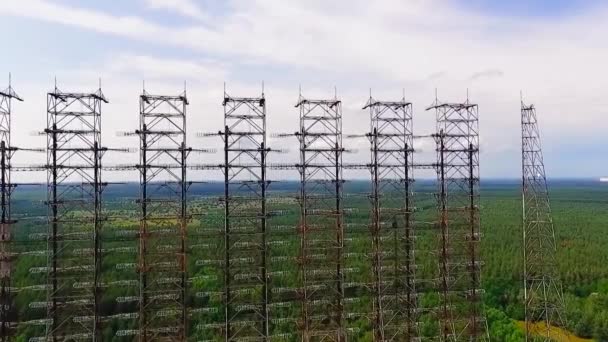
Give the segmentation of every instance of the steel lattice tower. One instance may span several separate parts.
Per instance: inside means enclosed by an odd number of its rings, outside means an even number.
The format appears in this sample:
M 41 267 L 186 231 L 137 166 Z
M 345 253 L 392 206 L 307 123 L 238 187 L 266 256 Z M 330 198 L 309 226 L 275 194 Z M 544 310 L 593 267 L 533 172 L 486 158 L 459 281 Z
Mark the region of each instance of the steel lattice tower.
M 267 190 L 269 183 L 267 179 L 267 155 L 270 150 L 266 144 L 266 102 L 263 92 L 261 97 L 246 98 L 232 97 L 225 92 L 223 101 L 225 126 L 222 133 L 224 142 L 224 246 L 224 341 L 270 341 L 269 296 L 269 257 L 267 237 Z
M 299 323 L 303 341 L 346 341 L 346 335 L 344 305 L 344 261 L 343 250 L 344 244 L 342 155 L 344 151 L 342 144 L 342 112 L 341 101 L 336 98 L 328 100 L 311 100 L 300 96 L 297 105 L 300 111 L 300 130 L 296 135 L 300 143 L 300 161 L 298 167 L 301 179 L 299 200 L 300 206 L 300 220 L 298 230 L 300 237 L 300 254 L 298 259 L 299 269 L 300 298 L 302 305 L 301 319 Z
M 9 75 L 9 84 L 8 88 L 0 92 L 0 209 L 1 213 L 0 222 L 0 341 L 8 341 L 12 340 L 13 330 L 16 323 L 16 319 L 13 304 L 13 296 L 11 288 L 11 280 L 13 269 L 13 259 L 15 254 L 12 247 L 12 231 L 11 227 L 15 222 L 11 216 L 11 197 L 14 187 L 11 181 L 11 159 L 15 150 L 11 144 L 11 122 L 12 100 L 23 101 L 12 88 Z
M 101 196 L 104 186 L 101 180 L 101 161 L 105 150 L 101 145 L 101 103 L 108 103 L 100 88 L 96 93 L 73 93 L 61 92 L 56 86 L 54 91 L 47 94 L 47 127 L 45 131 L 47 138 L 47 189 L 48 225 L 47 304 L 47 317 L 50 321 L 47 326 L 45 341 L 55 341 L 89 339 L 94 341 L 101 340 L 100 298 L 101 294 L 101 233 L 103 220 Z
M 531 337 L 532 333 L 542 336 L 543 341 L 552 341 L 550 330 L 552 325 L 564 326 L 562 316 L 564 306 L 562 288 L 558 273 L 558 267 L 556 257 L 556 241 L 549 199 L 539 130 L 535 107 L 525 105 L 522 100 L 521 109 L 522 147 L 522 201 L 524 272 L 524 290 L 526 333 L 526 341 Z M 535 329 L 532 325 L 536 322 L 542 322 L 542 328 Z
M 371 131 L 368 135 L 371 145 L 371 159 L 372 193 L 370 197 L 372 206 L 370 230 L 372 243 L 373 299 L 373 312 L 372 316 L 375 341 L 415 341 L 418 337 L 417 296 L 415 282 L 415 273 L 413 211 L 413 156 L 412 105 L 404 99 L 396 102 L 380 102 L 371 97 L 363 109 L 370 109 Z
M 480 252 L 479 185 L 479 144 L 478 105 L 470 103 L 468 99 L 463 103 L 441 103 L 437 101 L 427 109 L 436 111 L 436 134 L 434 135 L 437 147 L 437 169 L 438 191 L 437 197 L 439 214 L 438 249 L 437 253 L 439 270 L 438 288 L 440 296 L 440 306 L 437 311 L 440 326 L 439 337 L 440 341 L 483 341 L 489 339 L 483 308 L 482 293 L 480 278 L 481 269 Z
M 136 167 L 140 172 L 140 197 L 138 201 L 140 208 L 139 244 L 137 270 L 139 274 L 138 322 L 138 330 L 131 332 L 138 335 L 139 341 L 184 341 L 187 333 L 187 318 L 186 295 L 188 279 L 186 269 L 186 230 L 189 217 L 187 210 L 187 193 L 189 184 L 186 178 L 187 165 L 186 160 L 191 150 L 186 145 L 186 108 L 188 101 L 185 92 L 177 96 L 151 95 L 144 90 L 140 98 L 140 127 L 135 133 L 140 137 L 140 163 Z

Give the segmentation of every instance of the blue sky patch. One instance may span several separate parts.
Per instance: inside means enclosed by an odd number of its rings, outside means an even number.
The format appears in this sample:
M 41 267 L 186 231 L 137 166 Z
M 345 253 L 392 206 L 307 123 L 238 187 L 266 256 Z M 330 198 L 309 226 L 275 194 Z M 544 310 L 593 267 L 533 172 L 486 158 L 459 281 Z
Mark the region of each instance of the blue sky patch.
M 455 0 L 462 6 L 468 7 L 489 14 L 503 16 L 536 17 L 543 17 L 566 16 L 584 11 L 601 3 L 600 0 Z

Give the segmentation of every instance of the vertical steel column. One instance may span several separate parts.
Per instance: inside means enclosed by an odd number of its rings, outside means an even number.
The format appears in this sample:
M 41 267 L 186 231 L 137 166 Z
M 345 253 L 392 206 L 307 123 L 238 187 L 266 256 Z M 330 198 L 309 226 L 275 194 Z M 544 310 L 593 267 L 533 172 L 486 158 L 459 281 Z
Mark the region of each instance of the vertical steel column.
M 47 157 L 48 193 L 47 198 L 49 231 L 48 235 L 47 296 L 47 319 L 51 321 L 47 327 L 45 340 L 50 341 L 84 339 L 101 340 L 100 311 L 100 293 L 102 286 L 100 282 L 102 252 L 100 238 L 101 230 L 104 219 L 101 211 L 102 195 L 104 185 L 101 181 L 101 159 L 106 149 L 101 146 L 101 105 L 108 102 L 100 89 L 94 93 L 65 93 L 56 88 L 47 97 Z
M 263 92 L 261 97 L 244 98 L 230 96 L 225 91 L 223 100 L 224 112 L 224 182 L 224 309 L 224 341 L 249 340 L 254 341 L 270 341 L 269 282 L 269 255 L 267 237 L 267 188 L 269 184 L 266 172 L 267 155 L 270 151 L 266 143 L 266 102 Z
M 139 341 L 185 341 L 187 333 L 187 319 L 186 294 L 188 278 L 186 272 L 186 234 L 187 224 L 190 218 L 187 212 L 187 192 L 189 185 L 186 179 L 186 161 L 191 149 L 186 146 L 186 108 L 188 101 L 185 92 L 177 96 L 151 95 L 144 90 L 140 98 L 140 128 L 135 132 L 140 138 L 140 164 L 136 166 L 140 173 L 140 197 L 138 201 L 141 210 L 137 269 L 139 273 L 138 318 L 138 331 L 119 331 L 120 336 L 137 334 Z
M 13 338 L 15 322 L 15 309 L 13 305 L 13 295 L 11 289 L 11 280 L 13 269 L 13 260 L 15 255 L 12 244 L 12 231 L 11 226 L 16 222 L 11 217 L 11 197 L 14 187 L 11 181 L 11 160 L 14 150 L 11 144 L 11 126 L 12 100 L 24 101 L 13 90 L 9 75 L 9 84 L 8 88 L 0 92 L 0 210 L 1 214 L 0 219 L 0 341 L 11 341 Z
M 467 101 L 463 103 L 436 103 L 427 109 L 436 111 L 437 132 L 434 136 L 437 144 L 437 160 L 439 227 L 439 278 L 440 304 L 439 313 L 440 329 L 439 338 L 443 341 L 484 341 L 489 339 L 483 308 L 482 293 L 480 278 L 481 268 L 480 254 L 479 187 L 479 143 L 478 106 Z
M 417 293 L 415 284 L 414 231 L 413 222 L 412 189 L 413 153 L 412 104 L 404 100 L 394 102 L 378 101 L 371 98 L 362 109 L 369 109 L 371 132 L 367 134 L 371 144 L 371 159 L 372 193 L 370 197 L 372 204 L 372 210 L 370 230 L 372 243 L 373 293 L 373 323 L 375 341 L 415 341 L 418 337 Z
M 346 341 L 346 336 L 344 305 L 344 261 L 343 250 L 344 244 L 342 155 L 344 151 L 342 144 L 342 114 L 341 101 L 336 98 L 329 100 L 311 100 L 300 96 L 296 107 L 300 109 L 300 130 L 296 135 L 300 142 L 300 162 L 297 166 L 301 175 L 300 196 L 299 200 L 301 209 L 299 226 L 300 242 L 299 270 L 300 278 L 300 297 L 302 304 L 302 313 L 300 325 L 302 341 Z
M 564 306 L 562 287 L 558 271 L 558 263 L 556 257 L 556 240 L 550 205 L 541 142 L 535 106 L 526 106 L 522 100 L 521 109 L 522 149 L 522 215 L 524 266 L 524 296 L 526 331 L 526 340 L 532 339 L 532 335 L 540 335 L 543 341 L 552 341 L 554 336 L 551 332 L 551 326 L 564 326 L 563 314 Z M 537 322 L 541 323 L 542 327 L 534 327 Z

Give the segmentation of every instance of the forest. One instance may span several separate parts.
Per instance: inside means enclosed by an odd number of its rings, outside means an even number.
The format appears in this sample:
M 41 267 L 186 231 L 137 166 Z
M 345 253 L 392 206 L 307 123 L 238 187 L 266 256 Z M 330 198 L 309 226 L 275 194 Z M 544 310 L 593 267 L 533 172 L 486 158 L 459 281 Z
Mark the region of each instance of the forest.
M 558 246 L 557 257 L 565 297 L 564 328 L 584 340 L 608 341 L 608 235 L 606 231 L 608 195 L 608 185 L 590 180 L 553 180 L 549 185 Z M 493 341 L 522 341 L 523 301 L 521 231 L 521 195 L 518 181 L 487 180 L 481 183 L 482 257 L 484 262 L 482 280 L 488 328 Z M 127 285 L 138 278 L 133 266 L 136 261 L 135 239 L 124 231 L 137 230 L 137 184 L 125 184 L 108 188 L 105 193 L 105 210 L 113 219 L 105 223 L 104 283 L 117 284 L 103 289 L 103 310 L 108 319 L 104 324 L 104 336 L 112 336 L 112 340 L 127 341 L 132 337 L 120 337 L 122 332 L 127 332 L 136 325 L 130 314 L 137 311 L 134 303 L 128 299 L 136 295 L 138 287 Z M 222 220 L 220 184 L 210 183 L 193 187 L 190 203 L 191 210 L 202 213 L 194 216 L 190 225 L 188 265 L 192 279 L 191 293 L 188 300 L 191 307 L 200 309 L 190 322 L 191 340 L 213 340 L 216 336 L 204 327 L 222 319 L 219 310 L 201 309 L 220 305 L 215 293 L 220 290 L 221 271 L 213 262 L 217 258 L 219 239 L 204 234 L 206 227 L 221 228 Z M 46 256 L 38 251 L 45 249 L 45 241 L 34 237 L 46 231 L 44 198 L 46 193 L 44 188 L 26 187 L 15 192 L 13 206 L 15 217 L 20 222 L 15 225 L 16 248 L 20 250 L 13 278 L 13 287 L 28 289 L 18 292 L 15 301 L 19 320 L 33 322 L 45 318 L 34 303 L 42 301 L 45 295 L 39 285 L 45 282 L 43 273 L 34 271 L 45 265 Z M 298 209 L 291 197 L 298 184 L 293 181 L 271 186 L 271 207 L 284 213 L 269 224 L 278 227 L 290 226 L 296 218 Z M 348 207 L 353 208 L 345 218 L 351 223 L 366 223 L 369 219 L 369 202 L 365 195 L 370 185 L 362 181 L 351 181 L 345 188 Z M 417 220 L 428 220 L 435 214 L 435 204 L 430 194 L 434 183 L 422 181 L 417 186 Z M 359 319 L 348 321 L 356 341 L 371 341 L 369 322 Z M 425 250 L 429 247 L 422 238 L 416 249 L 421 259 L 418 274 L 422 278 L 430 276 L 426 270 L 433 267 L 433 260 Z M 369 267 L 364 259 L 346 259 L 346 266 L 359 271 L 345 277 L 353 281 L 365 276 Z M 42 323 L 25 325 L 18 328 L 19 341 L 41 335 Z M 367 245 L 367 236 L 359 232 L 350 234 L 347 223 L 346 240 L 353 250 Z M 283 267 L 287 270 L 277 286 L 290 286 L 295 280 L 295 271 L 276 257 L 278 267 Z M 290 245 L 275 244 L 273 255 L 293 255 L 297 242 L 295 238 Z M 433 334 L 432 318 L 421 315 L 422 334 Z M 293 325 L 277 322 L 273 328 L 276 335 L 294 329 Z M 367 307 L 369 299 L 359 298 L 353 305 L 355 310 Z M 420 306 L 432 306 L 433 294 L 421 298 Z M 287 315 L 297 315 L 297 308 L 283 308 Z M 123 239 L 116 239 L 118 232 L 122 232 Z

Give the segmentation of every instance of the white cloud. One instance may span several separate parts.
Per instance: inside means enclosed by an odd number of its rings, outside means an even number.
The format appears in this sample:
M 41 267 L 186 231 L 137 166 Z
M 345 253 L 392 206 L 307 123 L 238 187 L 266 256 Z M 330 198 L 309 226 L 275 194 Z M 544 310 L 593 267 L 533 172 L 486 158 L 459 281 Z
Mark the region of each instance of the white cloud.
M 112 58 L 107 63 L 107 67 L 109 71 L 115 74 L 129 74 L 134 77 L 161 79 L 184 80 L 193 79 L 204 80 L 205 82 L 222 81 L 226 78 L 226 66 L 219 62 L 213 61 L 202 61 L 161 58 L 151 56 L 132 54 L 121 54 Z
M 131 38 L 140 39 L 147 36 L 153 37 L 162 34 L 163 28 L 148 22 L 144 19 L 130 16 L 117 17 L 92 10 L 70 7 L 57 4 L 44 0 L 25 0 L 20 2 L 8 1 L 0 2 L 0 14 L 10 15 L 35 19 L 72 26 L 104 33 L 119 35 Z
M 166 10 L 175 12 L 181 15 L 191 17 L 202 21 L 210 19 L 209 17 L 194 1 L 190 0 L 144 0 L 145 3 L 149 8 L 157 10 Z
M 469 79 L 473 81 L 473 80 L 477 80 L 485 78 L 499 78 L 504 76 L 504 72 L 502 70 L 496 69 L 489 69 L 482 71 L 473 73 L 470 77 Z
M 0 15 L 24 17 L 71 26 L 123 38 L 180 48 L 189 57 L 181 59 L 153 57 L 145 53 L 117 54 L 104 69 L 114 78 L 118 74 L 140 85 L 141 78 L 210 80 L 209 85 L 195 95 L 220 94 L 222 79 L 235 83 L 250 83 L 252 79 L 266 80 L 269 99 L 270 126 L 275 131 L 293 131 L 293 102 L 297 95 L 297 85 L 302 82 L 306 95 L 333 95 L 333 86 L 337 85 L 339 95 L 345 99 L 345 117 L 358 119 L 345 121 L 345 131 L 355 133 L 367 130 L 366 116 L 359 113 L 358 106 L 365 101 L 370 85 L 377 97 L 388 99 L 401 96 L 401 89 L 405 86 L 407 97 L 414 102 L 417 133 L 422 134 L 433 129 L 433 115 L 422 110 L 432 100 L 435 87 L 439 88 L 439 98 L 452 101 L 464 99 L 468 87 L 472 99 L 480 104 L 481 120 L 485 158 L 513 160 L 507 169 L 493 168 L 491 161 L 482 170 L 493 175 L 516 174 L 518 170 L 519 118 L 519 91 L 523 89 L 529 100 L 537 104 L 547 146 L 560 142 L 605 132 L 608 128 L 603 111 L 608 107 L 605 91 L 608 87 L 607 71 L 601 67 L 608 58 L 608 45 L 604 38 L 608 33 L 608 6 L 568 17 L 537 19 L 495 17 L 456 8 L 450 0 L 388 0 L 372 3 L 362 0 L 342 0 L 329 3 L 319 0 L 230 0 L 231 11 L 220 18 L 204 17 L 204 24 L 174 27 L 164 26 L 147 19 L 130 15 L 116 16 L 91 9 L 67 7 L 44 0 L 0 1 Z M 147 0 L 150 6 L 193 16 L 200 16 L 187 8 L 195 2 Z M 214 60 L 231 60 L 230 64 L 218 63 Z M 238 75 L 245 68 L 247 77 Z

